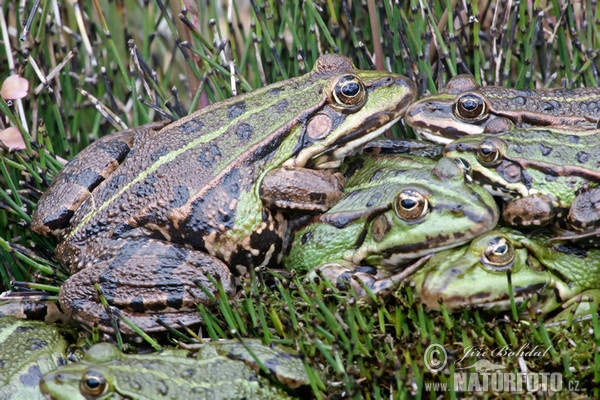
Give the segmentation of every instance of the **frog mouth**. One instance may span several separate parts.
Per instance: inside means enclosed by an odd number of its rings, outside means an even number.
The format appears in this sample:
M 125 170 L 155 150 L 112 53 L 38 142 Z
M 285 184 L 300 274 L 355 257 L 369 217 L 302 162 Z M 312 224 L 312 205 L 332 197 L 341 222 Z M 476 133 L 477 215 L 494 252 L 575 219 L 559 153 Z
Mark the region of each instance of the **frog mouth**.
M 462 295 L 458 294 L 454 295 L 444 295 L 442 288 L 434 288 L 430 291 L 426 280 L 422 287 L 420 295 L 421 300 L 432 309 L 440 309 L 440 303 L 443 303 L 447 310 L 456 310 L 466 308 L 474 308 L 486 310 L 494 309 L 499 310 L 509 310 L 511 306 L 511 297 L 507 292 L 499 294 L 488 291 L 481 291 L 469 296 Z M 513 286 L 513 294 L 512 298 L 516 306 L 520 306 L 527 301 L 534 301 L 536 304 L 542 301 L 546 297 L 544 293 L 548 285 L 544 282 L 523 286 Z
M 381 113 L 377 116 L 364 121 L 365 129 L 354 130 L 343 136 L 333 145 L 327 149 L 312 156 L 308 164 L 311 168 L 323 169 L 337 168 L 346 157 L 360 152 L 365 144 L 381 135 L 395 124 L 402 118 L 402 114 L 398 115 L 398 113 L 389 111 L 391 112 Z M 381 125 L 382 118 L 389 119 L 387 123 Z M 370 130 L 372 126 L 379 126 L 378 128 Z

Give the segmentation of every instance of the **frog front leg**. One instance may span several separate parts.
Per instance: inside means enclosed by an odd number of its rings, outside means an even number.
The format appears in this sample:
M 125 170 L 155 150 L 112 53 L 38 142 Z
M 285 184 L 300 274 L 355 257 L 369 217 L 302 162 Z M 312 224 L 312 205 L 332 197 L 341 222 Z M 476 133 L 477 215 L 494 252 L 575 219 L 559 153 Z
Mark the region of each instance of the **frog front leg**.
M 269 171 L 262 179 L 259 190 L 261 199 L 265 205 L 283 210 L 291 211 L 298 210 L 310 212 L 325 212 L 340 200 L 343 194 L 343 176 L 339 173 L 333 173 L 326 170 L 320 171 L 302 168 L 289 169 L 279 168 Z
M 206 292 L 215 293 L 216 289 L 209 279 L 209 275 L 222 284 L 227 294 L 232 294 L 235 290 L 234 279 L 227 266 L 219 260 L 205 253 L 150 238 L 140 238 L 135 240 L 119 241 L 110 241 L 101 245 L 111 246 L 115 249 L 114 256 L 90 260 L 84 263 L 84 268 L 64 282 L 60 289 L 59 300 L 64 312 L 74 320 L 89 327 L 97 326 L 101 330 L 109 333 L 113 331 L 111 318 L 100 301 L 96 284 L 110 306 L 117 308 L 121 314 L 143 330 L 148 332 L 165 330 L 156 320 L 160 319 L 166 324 L 177 327 L 180 323 L 186 326 L 201 322 L 196 304 L 210 302 L 210 297 Z M 123 333 L 134 334 L 122 321 L 119 326 Z
M 503 219 L 508 225 L 518 227 L 541 226 L 546 225 L 554 221 L 558 214 L 559 209 L 555 203 L 548 196 L 541 194 L 533 194 L 520 198 L 511 200 L 505 204 L 502 215 Z
M 596 289 L 589 289 L 591 290 L 584 291 L 559 305 L 557 309 L 554 311 L 555 315 L 550 318 L 547 322 L 563 323 L 566 321 L 571 321 L 585 318 L 590 316 L 593 311 L 597 312 L 600 301 L 600 290 Z
M 397 289 L 399 285 L 423 266 L 430 256 L 426 256 L 419 259 L 412 264 L 403 268 L 400 272 L 392 273 L 387 269 L 382 267 L 376 267 L 367 265 L 363 266 L 358 266 L 347 261 L 338 261 L 326 263 L 312 271 L 308 276 L 309 279 L 313 279 L 318 276 L 320 276 L 333 284 L 339 290 L 354 292 L 359 298 L 367 298 L 371 293 L 378 297 L 385 297 Z
M 165 122 L 161 121 L 114 133 L 98 139 L 87 147 L 68 163 L 53 180 L 51 185 L 41 198 L 33 215 L 31 226 L 34 231 L 45 236 L 58 236 L 61 230 L 67 227 L 75 211 L 90 194 L 92 190 L 112 174 L 115 169 L 120 165 L 130 152 L 136 132 L 157 130 L 164 126 Z
M 598 230 L 600 227 L 600 187 L 595 187 L 583 191 L 577 195 L 572 203 L 567 217 L 567 221 L 570 227 L 572 227 L 574 231 L 581 232 L 590 232 L 592 236 L 599 234 Z

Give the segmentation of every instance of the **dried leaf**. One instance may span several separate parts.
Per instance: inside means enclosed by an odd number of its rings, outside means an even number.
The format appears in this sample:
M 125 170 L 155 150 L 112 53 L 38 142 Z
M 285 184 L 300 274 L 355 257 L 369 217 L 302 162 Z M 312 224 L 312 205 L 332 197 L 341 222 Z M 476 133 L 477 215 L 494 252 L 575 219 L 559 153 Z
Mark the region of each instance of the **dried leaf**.
M 12 100 L 24 98 L 27 94 L 29 87 L 29 83 L 26 79 L 21 77 L 18 75 L 10 75 L 2 84 L 1 88 L 0 93 L 4 99 L 8 100 Z

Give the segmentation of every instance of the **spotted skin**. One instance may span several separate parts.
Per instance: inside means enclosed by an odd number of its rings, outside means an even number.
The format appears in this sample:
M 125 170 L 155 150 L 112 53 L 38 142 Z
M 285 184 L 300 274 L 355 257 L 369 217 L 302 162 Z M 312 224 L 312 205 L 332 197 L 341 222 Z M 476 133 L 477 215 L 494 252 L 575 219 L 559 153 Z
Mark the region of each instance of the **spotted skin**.
M 147 331 L 164 330 L 163 326 L 156 321 L 158 317 L 172 324 L 180 320 L 186 324 L 198 321 L 195 303 L 211 301 L 199 285 L 211 292 L 216 291 L 207 276 L 221 280 L 228 295 L 235 291 L 235 277 L 255 269 L 276 266 L 281 260 L 287 221 L 280 209 L 264 202 L 260 195 L 259 184 L 268 172 L 281 168 L 293 170 L 307 167 L 317 173 L 330 168 L 399 118 L 415 94 L 414 85 L 405 77 L 381 71 L 357 71 L 348 58 L 337 55 L 324 55 L 318 59 L 312 72 L 304 76 L 281 82 L 214 104 L 164 127 L 145 126 L 114 134 L 92 144 L 78 160 L 66 166 L 40 201 L 32 227 L 38 233 L 58 236 L 57 259 L 74 274 L 63 285 L 59 297 L 62 307 L 78 322 L 111 333 L 113 329 L 110 317 L 99 301 L 100 294 L 123 315 Z M 99 158 L 103 179 L 80 179 L 73 201 L 63 202 L 61 197 L 71 184 L 71 176 L 83 176 L 85 161 Z M 359 81 L 357 93 L 364 101 L 356 108 L 351 97 L 352 107 L 337 103 L 345 94 L 339 83 Z M 324 115 L 332 120 L 331 130 L 316 132 L 311 126 L 311 121 Z M 131 333 L 128 327 L 122 326 L 122 332 Z

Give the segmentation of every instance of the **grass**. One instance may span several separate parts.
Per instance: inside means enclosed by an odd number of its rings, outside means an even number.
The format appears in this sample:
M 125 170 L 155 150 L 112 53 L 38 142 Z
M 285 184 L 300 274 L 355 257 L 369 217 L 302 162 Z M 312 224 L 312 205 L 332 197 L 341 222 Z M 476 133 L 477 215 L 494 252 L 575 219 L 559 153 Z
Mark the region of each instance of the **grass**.
M 64 163 L 100 136 L 162 118 L 178 118 L 205 105 L 260 86 L 307 72 L 321 52 L 338 52 L 352 57 L 358 68 L 383 68 L 407 75 L 416 82 L 421 95 L 441 90 L 452 76 L 471 72 L 479 82 L 524 88 L 598 86 L 598 52 L 600 37 L 600 10 L 594 1 L 466 2 L 452 0 L 388 2 L 364 1 L 234 2 L 231 10 L 214 1 L 203 2 L 200 13 L 181 9 L 180 2 L 93 1 L 53 7 L 54 2 L 44 2 L 36 9 L 16 7 L 11 1 L 0 5 L 4 51 L 0 51 L 0 81 L 16 72 L 30 81 L 29 96 L 22 101 L 0 101 L 2 124 L 18 126 L 28 148 L 16 152 L 0 151 L 0 270 L 2 290 L 9 289 L 11 281 L 36 282 L 22 285 L 51 291 L 52 295 L 68 274 L 54 261 L 55 242 L 30 232 L 29 225 L 34 204 Z M 407 286 L 389 300 L 365 304 L 323 283 L 304 283 L 300 279 L 274 276 L 272 288 L 253 282 L 235 299 L 220 296 L 217 307 L 200 309 L 205 321 L 203 332 L 210 337 L 259 337 L 268 342 L 281 342 L 299 350 L 312 374 L 311 390 L 317 398 L 385 398 L 458 396 L 462 393 L 425 390 L 430 382 L 451 383 L 454 363 L 470 345 L 491 350 L 507 346 L 514 350 L 525 344 L 550 350 L 543 356 L 521 359 L 517 356 L 489 358 L 511 371 L 522 371 L 524 361 L 530 371 L 561 372 L 565 382 L 576 382 L 580 390 L 572 394 L 599 397 L 600 367 L 598 318 L 566 328 L 548 329 L 543 323 L 522 321 L 510 315 L 481 315 L 477 312 L 437 313 L 426 311 Z M 431 343 L 442 343 L 449 353 L 448 368 L 435 376 L 424 366 L 423 353 Z M 408 129 L 398 125 L 395 135 L 412 135 Z

